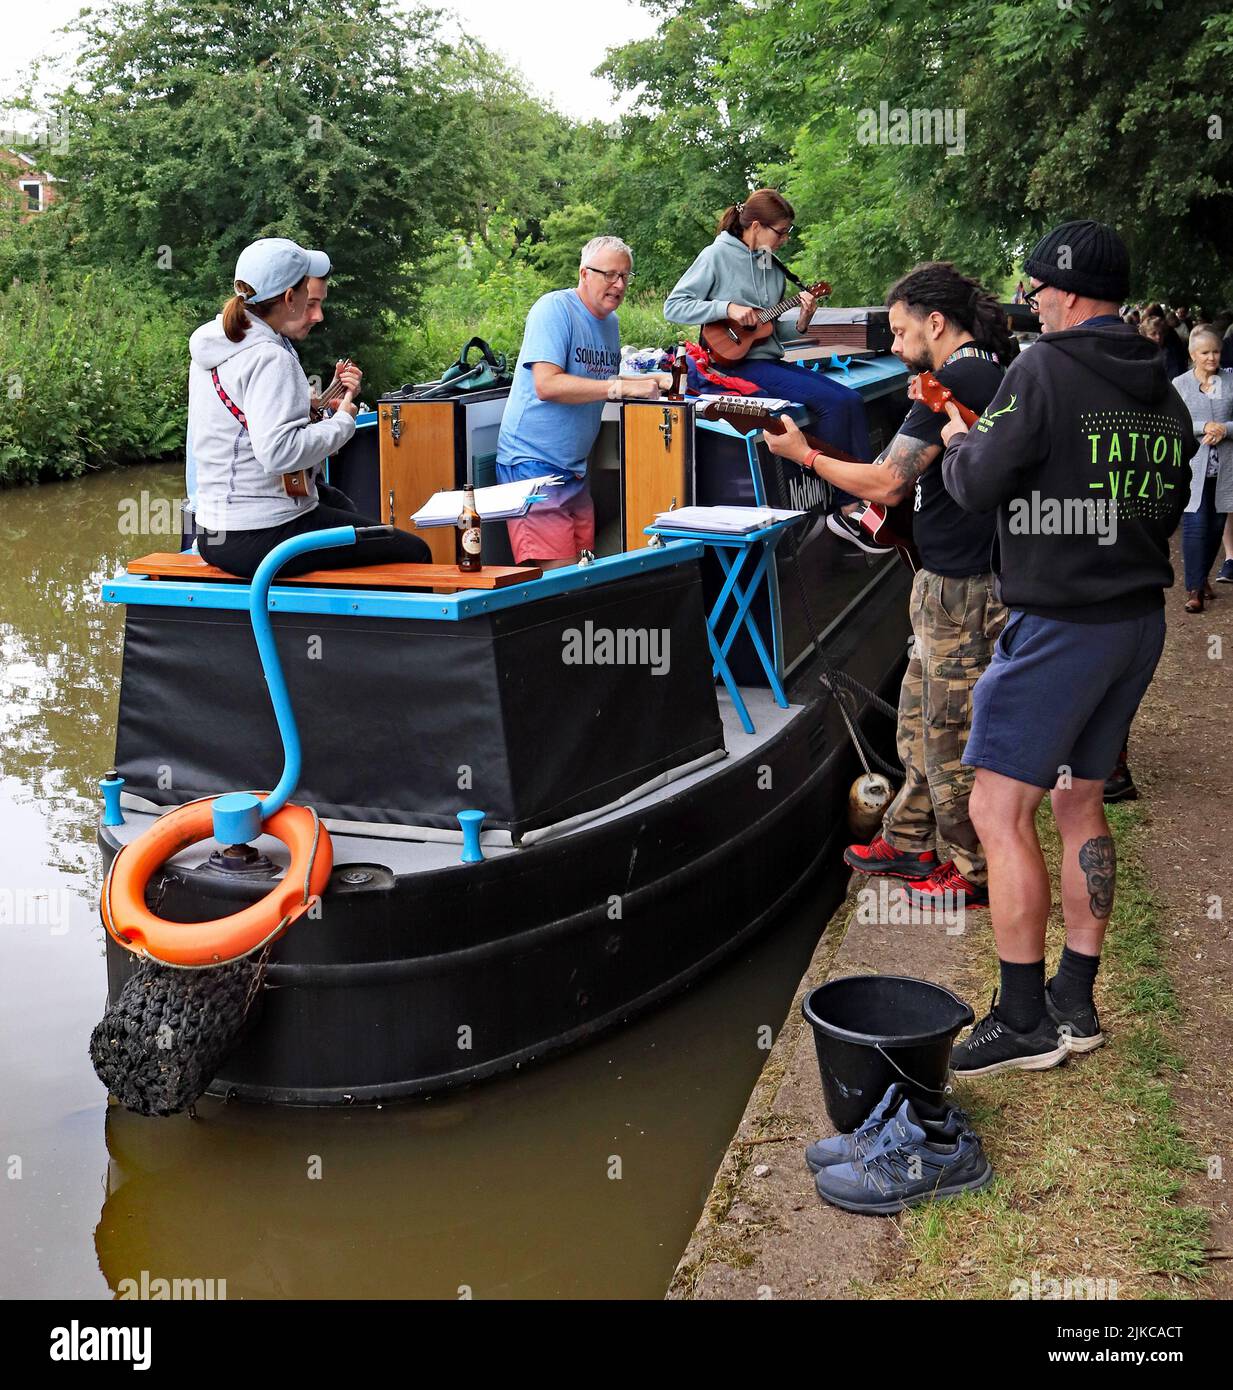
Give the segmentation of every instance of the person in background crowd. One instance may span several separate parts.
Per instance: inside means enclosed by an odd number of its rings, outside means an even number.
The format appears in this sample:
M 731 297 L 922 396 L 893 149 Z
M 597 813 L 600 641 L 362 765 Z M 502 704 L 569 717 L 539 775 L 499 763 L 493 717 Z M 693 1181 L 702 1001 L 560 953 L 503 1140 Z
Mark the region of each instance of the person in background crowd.
M 1193 369 L 1177 376 L 1172 383 L 1190 411 L 1195 438 L 1200 445 L 1193 459 L 1190 495 L 1183 519 L 1183 554 L 1186 594 L 1185 612 L 1198 615 L 1214 593 L 1208 585 L 1208 576 L 1219 549 L 1227 515 L 1233 511 L 1233 441 L 1229 440 L 1230 423 L 1233 419 L 1233 370 L 1220 368 L 1221 341 L 1213 329 L 1202 324 L 1191 332 L 1189 350 Z
M 753 326 L 758 311 L 778 304 L 785 298 L 786 275 L 774 252 L 785 245 L 793 228 L 794 209 L 778 191 L 763 187 L 723 212 L 714 241 L 702 250 L 669 293 L 664 305 L 664 317 L 673 324 L 701 325 L 730 318 L 742 325 Z M 755 344 L 731 371 L 757 386 L 760 394 L 803 404 L 815 418 L 814 432 L 835 447 L 865 461 L 872 454 L 863 402 L 856 391 L 799 364 L 783 361 L 785 339 L 791 337 L 778 322 L 770 336 Z M 855 508 L 859 500 L 844 491 L 835 495 L 840 509 L 827 518 L 830 530 L 869 553 L 879 553 L 857 522 L 844 515 Z M 796 326 L 798 336 L 807 328 L 817 302 L 811 294 L 803 293 Z
M 1012 302 L 1016 305 L 1023 304 L 1026 291 L 1023 281 L 1019 280 L 1017 283 Z
M 1163 354 L 1166 374 L 1171 379 L 1186 369 L 1186 351 L 1175 335 L 1166 325 L 1166 320 L 1158 316 L 1149 316 L 1142 321 L 1138 330 L 1142 335 L 1157 346 Z
M 1176 313 L 1176 323 L 1172 325 L 1179 339 L 1184 347 L 1188 346 L 1190 334 L 1195 324 L 1195 319 L 1189 309 L 1183 306 Z
M 1165 376 L 1161 357 L 1116 315 L 1130 285 L 1127 247 L 1114 229 L 1090 220 L 1057 226 L 1040 240 L 1025 263 L 1032 280 L 1028 303 L 1038 309 L 1044 331 L 1034 347 L 1010 366 L 996 395 L 969 433 L 950 403 L 942 466 L 945 488 L 964 509 L 978 513 L 997 510 L 998 588 L 1011 614 L 974 694 L 973 724 L 963 760 L 977 769 L 969 810 L 988 861 L 991 912 L 1002 982 L 989 1013 L 951 1053 L 956 1075 L 1049 1068 L 1104 1041 L 1092 993 L 1114 898 L 1117 857 L 1102 803 L 1104 788 L 1161 655 L 1165 634 L 1163 591 L 1173 583 L 1168 541 L 1183 511 L 1188 461 L 1196 450 L 1188 410 Z M 1036 809 L 1048 790 L 1062 842 L 1061 896 L 1067 939 L 1055 977 L 1045 981 L 1045 932 L 1051 906 L 1051 883 L 1036 830 Z M 1056 530 L 1024 523 L 1024 513 L 1047 503 L 1078 511 L 1084 524 Z M 1100 484 L 1106 508 L 1090 506 L 1094 482 Z M 1133 487 L 1129 476 L 1131 447 L 1139 452 Z

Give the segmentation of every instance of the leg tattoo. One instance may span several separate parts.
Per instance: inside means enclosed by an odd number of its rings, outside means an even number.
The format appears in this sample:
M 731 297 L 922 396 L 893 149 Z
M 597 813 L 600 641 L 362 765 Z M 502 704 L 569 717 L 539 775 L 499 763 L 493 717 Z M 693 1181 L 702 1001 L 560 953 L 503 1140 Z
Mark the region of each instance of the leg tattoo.
M 1085 875 L 1091 913 L 1098 919 L 1106 919 L 1110 916 L 1113 906 L 1116 868 L 1115 847 L 1112 837 L 1103 836 L 1091 839 L 1084 843 L 1079 851 L 1079 864 Z

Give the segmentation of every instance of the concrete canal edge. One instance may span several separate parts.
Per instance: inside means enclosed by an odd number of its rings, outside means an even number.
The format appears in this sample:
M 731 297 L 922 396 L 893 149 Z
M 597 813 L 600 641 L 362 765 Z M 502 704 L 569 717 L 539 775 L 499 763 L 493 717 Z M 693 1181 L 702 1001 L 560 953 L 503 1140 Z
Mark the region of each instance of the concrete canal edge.
M 857 891 L 864 886 L 896 894 L 892 881 L 854 876 L 845 899 L 827 924 L 719 1169 L 699 1221 L 677 1267 L 667 1293 L 668 1299 L 819 1299 L 851 1297 L 853 1282 L 870 1283 L 899 1263 L 900 1246 L 896 1223 L 847 1214 L 820 1201 L 803 1158 L 803 1147 L 814 1138 L 834 1132 L 824 1108 L 812 1035 L 800 1011 L 807 990 L 837 976 L 867 973 L 903 974 L 929 979 L 956 991 L 964 962 L 964 936 L 948 933 L 944 924 L 910 927 L 865 920 L 888 915 L 883 907 L 875 913 L 858 912 Z

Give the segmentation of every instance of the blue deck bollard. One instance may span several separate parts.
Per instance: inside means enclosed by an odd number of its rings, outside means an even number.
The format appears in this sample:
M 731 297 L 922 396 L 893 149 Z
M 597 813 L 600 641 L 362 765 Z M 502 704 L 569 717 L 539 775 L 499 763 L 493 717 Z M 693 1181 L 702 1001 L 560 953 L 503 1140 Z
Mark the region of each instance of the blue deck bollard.
M 480 833 L 485 813 L 479 810 L 469 809 L 456 813 L 463 833 L 463 851 L 461 857 L 462 863 L 473 863 L 482 862 L 484 858 L 480 842 Z
M 104 799 L 104 807 L 102 823 L 106 826 L 116 826 L 125 824 L 120 801 L 121 790 L 125 784 L 126 779 L 118 775 L 115 769 L 111 769 L 99 783 Z

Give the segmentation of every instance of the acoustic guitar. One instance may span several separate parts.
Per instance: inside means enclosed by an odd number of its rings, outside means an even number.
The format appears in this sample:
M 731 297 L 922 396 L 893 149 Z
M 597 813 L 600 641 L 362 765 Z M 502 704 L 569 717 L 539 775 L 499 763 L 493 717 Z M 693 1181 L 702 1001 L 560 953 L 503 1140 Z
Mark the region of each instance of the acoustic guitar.
M 912 508 L 906 501 L 889 507 L 881 504 L 866 503 L 856 518 L 863 529 L 877 545 L 894 549 L 900 560 L 914 575 L 920 567 L 920 558 L 912 538 Z M 760 427 L 772 435 L 784 434 L 785 428 L 778 414 L 752 401 L 734 401 L 727 398 L 710 402 L 697 412 L 705 419 L 726 421 L 743 434 Z M 862 464 L 866 462 L 813 436 L 804 435 L 809 446 L 830 457 L 844 461 Z
M 769 308 L 758 310 L 754 327 L 746 327 L 729 318 L 702 325 L 700 331 L 700 340 L 714 361 L 724 364 L 736 363 L 745 357 L 754 344 L 763 341 L 772 334 L 776 320 L 784 313 L 800 305 L 803 293 L 798 293 Z M 808 292 L 819 298 L 831 293 L 831 285 L 824 281 L 820 281 L 809 287 Z

